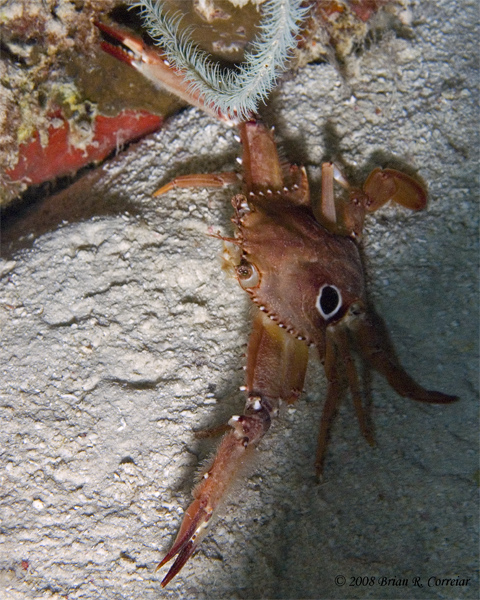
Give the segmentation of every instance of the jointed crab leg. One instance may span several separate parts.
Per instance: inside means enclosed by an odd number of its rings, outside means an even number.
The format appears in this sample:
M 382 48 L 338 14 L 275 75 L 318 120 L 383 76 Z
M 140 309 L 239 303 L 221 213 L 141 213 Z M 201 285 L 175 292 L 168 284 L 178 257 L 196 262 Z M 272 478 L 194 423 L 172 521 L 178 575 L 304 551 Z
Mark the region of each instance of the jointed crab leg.
M 355 364 L 351 355 L 352 342 L 364 360 L 374 369 L 384 376 L 392 388 L 400 395 L 420 402 L 444 404 L 456 401 L 458 397 L 426 389 L 413 380 L 399 363 L 389 339 L 388 334 L 379 317 L 375 317 L 372 311 L 368 312 L 363 305 L 359 303 L 352 306 L 344 319 L 327 327 L 327 335 L 324 367 L 328 382 L 327 393 L 320 424 L 315 465 L 318 478 L 322 474 L 331 423 L 336 413 L 341 395 L 341 380 L 340 367 L 343 365 L 361 432 L 370 445 L 374 446 L 374 439 L 366 415 L 362 400 Z
M 308 359 L 308 347 L 302 342 L 282 329 L 262 312 L 258 310 L 256 314 L 249 340 L 247 357 L 246 386 L 249 399 L 247 403 L 247 407 L 252 403 L 252 399 L 268 398 L 272 405 L 271 413 L 276 413 L 279 400 L 289 403 L 295 402 L 302 391 Z
M 308 346 L 288 333 L 261 311 L 257 310 L 248 344 L 246 374 L 246 386 L 247 400 L 243 416 L 233 416 L 229 421 L 230 431 L 224 436 L 211 466 L 205 473 L 193 493 L 194 500 L 187 510 L 179 532 L 173 546 L 161 562 L 159 568 L 176 556 L 176 560 L 162 582 L 163 588 L 177 574 L 193 553 L 207 532 L 214 514 L 253 453 L 255 448 L 269 428 L 272 417 L 277 414 L 281 402 L 294 402 L 302 391 L 308 359 Z M 247 176 L 246 184 L 247 190 L 278 190 L 283 184 L 283 177 L 276 148 L 272 136 L 267 134 L 265 129 L 245 124 L 240 127 L 243 146 L 243 162 Z M 186 187 L 198 185 L 201 175 L 182 179 Z M 207 176 L 201 181 L 209 187 L 216 186 L 216 176 Z M 168 184 L 156 193 L 163 193 L 172 188 Z
M 390 385 L 399 395 L 419 402 L 445 404 L 459 400 L 456 396 L 446 394 L 436 391 L 426 389 L 413 380 L 401 365 L 395 354 L 386 329 L 381 319 L 371 311 L 364 312 L 352 321 L 351 327 L 358 350 L 371 367 L 383 375 Z
M 171 549 L 158 566 L 158 569 L 177 555 L 177 558 L 162 582 L 162 588 L 179 572 L 205 536 L 211 524 L 214 514 L 228 494 L 229 490 L 251 458 L 255 448 L 269 428 L 272 417 L 276 415 L 281 401 L 290 402 L 295 400 L 302 390 L 308 358 L 308 347 L 281 329 L 259 310 L 258 310 L 249 342 L 246 378 L 246 390 L 248 395 L 244 414 L 240 416 L 233 416 L 228 423 L 232 430 L 223 437 L 213 462 L 193 492 L 194 500 L 187 510 L 177 537 Z
M 238 173 L 234 172 L 220 172 L 222 173 L 202 174 L 195 174 L 179 176 L 170 181 L 156 191 L 152 196 L 155 197 L 162 195 L 174 189 L 179 188 L 204 187 L 213 188 L 220 188 L 232 184 L 237 183 L 239 179 Z

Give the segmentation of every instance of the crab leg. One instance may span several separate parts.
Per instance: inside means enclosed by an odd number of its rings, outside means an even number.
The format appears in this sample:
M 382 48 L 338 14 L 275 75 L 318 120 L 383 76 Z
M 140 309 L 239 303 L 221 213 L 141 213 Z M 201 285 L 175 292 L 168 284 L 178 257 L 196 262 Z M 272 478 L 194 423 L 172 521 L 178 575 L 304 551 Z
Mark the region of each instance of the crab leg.
M 427 390 L 413 380 L 403 368 L 397 358 L 394 351 L 385 327 L 378 316 L 374 317 L 372 313 L 365 313 L 352 322 L 351 327 L 355 337 L 355 341 L 361 354 L 373 368 L 385 377 L 391 387 L 400 395 L 420 402 L 445 404 L 457 401 L 458 397 L 431 390 Z
M 164 588 L 182 568 L 198 546 L 208 531 L 215 513 L 227 496 L 230 489 L 251 459 L 255 448 L 270 427 L 272 417 L 277 414 L 281 401 L 294 402 L 302 391 L 308 358 L 308 347 L 280 328 L 263 313 L 258 310 L 249 342 L 246 381 L 247 400 L 243 416 L 232 416 L 228 423 L 231 429 L 223 438 L 213 462 L 193 492 L 194 500 L 187 510 L 173 546 L 158 566 L 158 569 L 176 556 L 176 560 L 161 583 Z
M 181 188 L 201 187 L 212 188 L 221 188 L 238 182 L 240 176 L 235 172 L 221 172 L 223 173 L 201 174 L 192 174 L 176 177 L 160 188 L 153 194 L 153 197 L 157 197 L 166 193 L 174 189 Z
M 235 121 L 205 103 L 202 95 L 194 90 L 181 71 L 171 66 L 165 54 L 159 47 L 151 48 L 145 45 L 139 37 L 107 25 L 99 21 L 95 21 L 96 27 L 102 31 L 105 36 L 111 39 L 114 43 L 107 41 L 101 42 L 101 49 L 118 59 L 130 65 L 152 82 L 156 87 L 164 89 L 189 104 L 198 107 L 208 114 L 233 125 Z
M 398 361 L 388 337 L 388 334 L 379 317 L 375 317 L 358 307 L 356 316 L 347 323 L 340 322 L 328 326 L 324 366 L 328 382 L 327 393 L 320 424 L 315 465 L 318 478 L 322 474 L 331 424 L 336 413 L 341 396 L 342 388 L 339 368 L 343 365 L 361 432 L 370 445 L 374 446 L 374 440 L 363 405 L 356 367 L 351 352 L 351 341 L 347 333 L 347 326 L 353 335 L 355 344 L 361 355 L 371 367 L 385 377 L 389 384 L 399 395 L 421 402 L 443 404 L 455 402 L 458 397 L 426 389 L 411 378 Z
M 243 148 L 243 154 L 242 159 L 244 174 L 244 180 L 248 192 L 262 191 L 266 189 L 273 189 L 277 190 L 282 188 L 284 178 L 276 146 L 272 134 L 261 125 L 251 121 L 238 124 Z
M 347 380 L 361 432 L 369 445 L 373 446 L 375 442 L 368 421 L 366 412 L 363 404 L 356 366 L 350 351 L 350 342 L 345 324 L 341 322 L 327 326 L 327 336 L 324 366 L 328 383 L 327 393 L 320 423 L 315 466 L 318 479 L 322 474 L 326 451 L 328 446 L 330 427 L 335 416 L 341 397 L 342 388 L 339 367 L 343 363 Z
M 322 178 L 321 182 L 322 186 L 321 203 L 321 217 L 322 223 L 330 225 L 331 227 L 335 227 L 337 220 L 334 192 L 334 166 L 332 162 L 322 164 Z
M 326 451 L 328 444 L 330 428 L 338 408 L 341 396 L 341 387 L 338 369 L 338 358 L 336 345 L 330 342 L 326 344 L 326 348 L 324 364 L 325 374 L 327 378 L 327 389 L 326 396 L 319 427 L 315 465 L 318 480 L 321 476 L 325 458 Z
M 427 203 L 427 192 L 420 182 L 406 174 L 394 169 L 385 169 L 377 168 L 372 171 L 361 189 L 351 186 L 345 178 L 340 169 L 333 163 L 322 163 L 322 191 L 320 203 L 313 205 L 312 209 L 319 223 L 329 231 L 337 235 L 345 235 L 360 241 L 362 236 L 365 214 L 377 210 L 389 201 L 394 202 L 410 210 L 417 211 L 424 209 Z M 348 191 L 349 196 L 348 201 L 342 201 L 334 196 L 334 181 Z
M 288 403 L 294 403 L 302 391 L 308 359 L 308 348 L 306 344 L 288 333 L 273 322 L 263 313 L 263 312 L 258 311 L 255 318 L 250 336 L 247 356 L 246 385 L 249 399 L 257 397 L 267 397 L 276 402 L 276 406 L 272 407 L 272 413 L 278 409 L 278 400 L 282 400 Z

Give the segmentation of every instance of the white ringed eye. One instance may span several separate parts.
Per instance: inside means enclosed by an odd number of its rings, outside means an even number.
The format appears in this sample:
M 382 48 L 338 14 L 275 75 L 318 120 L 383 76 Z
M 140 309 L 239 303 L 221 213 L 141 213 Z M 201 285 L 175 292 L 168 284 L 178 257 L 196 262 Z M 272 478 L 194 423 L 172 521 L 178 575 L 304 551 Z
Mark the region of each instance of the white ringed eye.
M 317 297 L 315 306 L 324 319 L 330 319 L 339 311 L 342 306 L 342 297 L 340 291 L 335 285 L 325 284 L 320 289 Z
M 254 288 L 258 286 L 260 281 L 260 276 L 258 271 L 256 267 L 251 263 L 246 262 L 242 262 L 236 269 L 237 276 L 240 286 L 244 289 Z

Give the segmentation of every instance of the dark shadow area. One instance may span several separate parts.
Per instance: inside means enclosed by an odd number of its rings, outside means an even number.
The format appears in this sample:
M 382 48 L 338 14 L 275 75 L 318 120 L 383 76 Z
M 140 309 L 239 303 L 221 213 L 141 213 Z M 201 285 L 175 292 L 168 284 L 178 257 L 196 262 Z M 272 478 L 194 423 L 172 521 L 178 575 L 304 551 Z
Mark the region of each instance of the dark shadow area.
M 141 13 L 141 9 L 137 6 L 126 3 L 124 4 L 120 4 L 112 9 L 108 15 L 111 20 L 120 25 L 134 31 L 138 35 L 149 39 L 153 45 L 153 40 L 146 34 L 144 30 L 140 13 Z
M 4 258 L 10 258 L 20 251 L 29 249 L 37 238 L 67 223 L 73 223 L 103 216 L 115 216 L 125 211 L 137 217 L 150 209 L 139 205 L 128 196 L 101 195 L 93 193 L 88 190 L 101 180 L 103 173 L 102 166 L 95 167 L 91 166 L 83 169 L 74 176 L 61 178 L 56 181 L 29 188 L 18 202 L 11 205 L 0 214 L 0 255 Z M 193 173 L 220 172 L 225 170 L 225 164 L 233 164 L 238 153 L 233 152 L 226 156 L 208 157 L 208 167 L 206 167 L 206 156 L 201 156 L 185 163 L 180 171 L 176 170 L 158 181 L 158 187 L 180 175 Z M 231 208 L 227 201 L 218 223 L 228 220 Z M 115 158 L 117 154 L 113 153 L 104 163 Z M 75 197 L 75 202 L 69 199 Z
M 373 151 L 365 164 L 360 168 L 355 168 L 348 164 L 343 157 L 343 151 L 341 145 L 341 138 L 337 131 L 335 124 L 331 121 L 327 120 L 323 129 L 323 137 L 326 150 L 322 162 L 333 162 L 339 166 L 350 183 L 355 186 L 361 186 L 371 171 L 376 167 L 396 169 L 414 178 L 426 187 L 425 183 L 418 175 L 411 165 L 401 158 L 379 149 Z
M 64 189 L 51 195 L 46 195 L 51 186 L 45 184 L 41 191 L 31 190 L 20 205 L 11 208 L 1 216 L 0 237 L 0 255 L 4 258 L 10 258 L 19 252 L 31 248 L 36 239 L 45 234 L 55 230 L 65 224 L 82 221 L 101 216 L 113 216 L 126 211 L 132 214 L 138 214 L 138 207 L 126 197 L 111 196 L 107 195 L 101 196 L 87 193 L 87 187 L 92 186 L 92 178 L 81 175 L 73 184 L 69 179 Z M 70 192 L 77 199 L 81 196 L 81 202 L 69 202 Z M 101 175 L 101 168 L 98 168 L 98 179 Z M 86 193 L 78 194 L 83 188 Z
M 206 404 L 203 410 L 199 406 L 198 413 L 198 419 L 194 427 L 191 431 L 187 443 L 187 450 L 197 458 L 197 463 L 190 472 L 179 478 L 175 487 L 175 491 L 180 491 L 187 494 L 188 503 L 184 508 L 186 509 L 192 498 L 191 494 L 199 478 L 199 474 L 215 455 L 223 435 L 231 429 L 227 425 L 232 416 L 243 414 L 246 400 L 245 393 L 240 391 L 239 386 L 244 384 L 244 378 L 242 366 L 245 361 L 243 357 L 246 348 L 239 343 L 238 350 L 238 361 L 232 362 L 228 367 L 231 377 L 231 383 L 218 385 L 211 381 L 207 385 L 205 393 L 213 394 L 217 401 L 215 405 Z M 250 328 L 247 305 L 244 305 L 244 309 L 239 317 L 242 322 L 248 323 L 247 327 Z
M 331 121 L 326 121 L 323 131 L 323 138 L 325 146 L 325 153 L 322 158 L 322 162 L 332 162 L 338 166 L 350 185 L 361 189 L 368 176 L 374 169 L 379 167 L 383 169 L 388 168 L 397 170 L 408 175 L 418 182 L 427 190 L 426 184 L 411 165 L 402 158 L 391 154 L 380 149 L 373 150 L 368 159 L 360 168 L 351 166 L 344 158 L 341 143 L 341 138 L 337 131 L 335 124 Z M 321 186 L 320 178 L 317 180 L 310 178 L 311 201 L 314 206 L 319 204 L 320 200 Z

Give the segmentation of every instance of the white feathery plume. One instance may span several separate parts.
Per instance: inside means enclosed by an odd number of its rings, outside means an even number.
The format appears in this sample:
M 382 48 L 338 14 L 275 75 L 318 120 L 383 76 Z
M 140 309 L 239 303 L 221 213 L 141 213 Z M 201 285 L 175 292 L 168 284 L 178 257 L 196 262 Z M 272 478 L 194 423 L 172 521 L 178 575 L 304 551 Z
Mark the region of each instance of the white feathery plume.
M 260 34 L 252 45 L 252 49 L 246 53 L 244 62 L 235 70 L 222 69 L 210 60 L 208 54 L 198 48 L 188 37 L 188 31 L 180 33 L 179 23 L 182 17 L 178 13 L 172 16 L 165 14 L 162 0 L 136 0 L 134 6 L 140 7 L 146 28 L 151 36 L 163 49 L 172 65 L 182 72 L 192 88 L 203 96 L 205 104 L 219 110 L 224 114 L 241 120 L 248 119 L 257 109 L 260 102 L 265 101 L 269 93 L 275 85 L 279 76 L 286 68 L 286 64 L 296 44 L 296 36 L 309 8 L 301 8 L 302 0 L 267 0 L 262 8 L 262 17 L 260 25 Z

